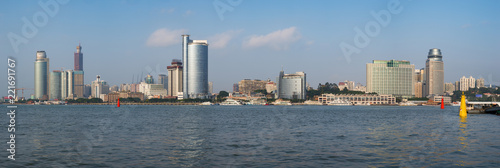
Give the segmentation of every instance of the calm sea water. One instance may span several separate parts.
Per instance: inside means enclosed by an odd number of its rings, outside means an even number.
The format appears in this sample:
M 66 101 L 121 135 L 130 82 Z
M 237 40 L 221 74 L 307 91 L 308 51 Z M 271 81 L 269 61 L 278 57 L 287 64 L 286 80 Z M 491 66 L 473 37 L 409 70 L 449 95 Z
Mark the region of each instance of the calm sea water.
M 7 160 L 8 123 L 7 114 L 1 117 L 4 130 L 0 131 L 1 149 L 0 167 L 460 167 L 500 167 L 500 116 L 486 114 L 480 115 L 469 115 L 466 120 L 460 120 L 457 107 L 447 107 L 443 111 L 437 107 L 367 107 L 353 106 L 345 107 L 323 106 L 134 106 L 77 106 L 19 106 L 16 118 L 16 161 Z

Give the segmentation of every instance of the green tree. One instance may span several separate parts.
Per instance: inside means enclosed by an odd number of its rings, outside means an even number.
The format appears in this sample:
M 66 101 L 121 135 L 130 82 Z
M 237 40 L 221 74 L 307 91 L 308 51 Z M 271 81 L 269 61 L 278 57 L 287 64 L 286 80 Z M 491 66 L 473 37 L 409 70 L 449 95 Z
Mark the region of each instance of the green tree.
M 225 91 L 220 91 L 218 95 L 217 94 L 217 99 L 220 100 L 225 97 L 229 96 L 229 93 Z

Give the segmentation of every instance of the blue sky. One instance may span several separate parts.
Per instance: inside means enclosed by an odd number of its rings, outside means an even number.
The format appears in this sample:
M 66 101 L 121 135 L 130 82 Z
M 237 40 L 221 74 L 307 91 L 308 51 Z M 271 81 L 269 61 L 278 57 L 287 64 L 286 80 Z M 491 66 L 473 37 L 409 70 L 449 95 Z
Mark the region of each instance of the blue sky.
M 214 91 L 224 90 L 232 91 L 232 84 L 244 79 L 268 79 L 275 80 L 283 66 L 286 74 L 304 70 L 307 75 L 307 82 L 314 87 L 319 83 L 349 80 L 366 84 L 366 64 L 375 59 L 382 60 L 408 60 L 418 68 L 424 68 L 428 50 L 432 48 L 440 48 L 445 62 L 445 82 L 454 82 L 463 76 L 484 77 L 485 83 L 500 85 L 500 75 L 496 69 L 500 60 L 500 33 L 499 12 L 496 8 L 500 5 L 500 1 L 399 1 L 400 13 L 389 13 L 392 19 L 384 26 L 378 22 L 370 12 L 388 11 L 388 5 L 395 3 L 389 0 L 369 1 L 309 1 L 297 0 L 269 1 L 259 0 L 161 1 L 121 1 L 115 0 L 101 1 L 93 0 L 87 1 L 71 0 L 64 4 L 58 3 L 59 9 L 51 16 L 38 4 L 57 0 L 23 1 L 5 0 L 0 2 L 0 53 L 3 58 L 10 56 L 17 58 L 17 87 L 33 88 L 33 72 L 36 50 L 45 50 L 50 59 L 50 70 L 73 69 L 73 53 L 80 41 L 83 48 L 84 58 L 85 84 L 90 83 L 98 75 L 112 85 L 132 82 L 132 76 L 151 74 L 155 75 L 167 72 L 166 68 L 172 59 L 181 59 L 181 34 L 186 33 L 191 35 L 191 39 L 209 40 L 209 80 L 214 82 Z M 380 27 L 376 29 L 371 27 L 370 31 L 379 31 L 369 36 L 369 43 L 358 48 L 360 52 L 346 56 L 339 45 L 343 43 L 355 46 L 356 27 L 366 33 L 365 26 L 376 22 Z M 23 37 L 23 17 L 33 24 L 33 16 L 38 19 L 37 32 L 18 45 L 13 45 L 8 36 L 9 32 Z M 219 16 L 216 9 L 227 10 Z M 47 15 L 46 24 L 40 16 Z M 6 79 L 6 73 L 1 73 L 1 78 Z M 7 87 L 6 83 L 1 83 L 0 87 Z M 6 68 L 6 64 L 0 64 L 2 68 Z M 214 7 L 215 2 L 219 8 Z

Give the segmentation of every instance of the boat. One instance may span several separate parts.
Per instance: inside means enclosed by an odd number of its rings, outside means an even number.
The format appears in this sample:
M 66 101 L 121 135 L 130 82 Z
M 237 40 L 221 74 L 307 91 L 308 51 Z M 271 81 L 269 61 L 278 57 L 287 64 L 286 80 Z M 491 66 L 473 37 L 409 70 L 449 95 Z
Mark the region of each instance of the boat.
M 308 100 L 304 102 L 304 105 L 322 105 L 324 104 L 318 101 L 317 101 Z
M 265 99 L 254 99 L 250 100 L 250 101 L 245 104 L 247 105 L 266 105 L 267 103 Z
M 338 99 L 334 100 L 328 103 L 328 105 L 339 106 L 349 106 L 353 105 L 350 101 L 346 100 L 343 100 Z
M 204 102 L 197 105 L 210 105 L 208 106 L 213 105 L 214 105 L 214 104 L 208 101 L 206 102 Z
M 290 101 L 288 100 L 279 99 L 274 102 L 272 103 L 275 105 L 292 105 Z
M 496 106 L 497 107 L 492 107 L 485 109 L 486 114 L 487 113 L 494 114 L 500 114 L 500 107 Z
M 454 102 L 450 104 L 453 106 L 460 106 L 460 102 Z
M 243 104 L 238 101 L 233 99 L 228 98 L 230 99 L 227 99 L 223 102 L 219 104 L 221 105 L 241 105 Z
M 402 102 L 398 104 L 400 105 L 398 106 L 416 106 L 418 105 L 412 102 Z

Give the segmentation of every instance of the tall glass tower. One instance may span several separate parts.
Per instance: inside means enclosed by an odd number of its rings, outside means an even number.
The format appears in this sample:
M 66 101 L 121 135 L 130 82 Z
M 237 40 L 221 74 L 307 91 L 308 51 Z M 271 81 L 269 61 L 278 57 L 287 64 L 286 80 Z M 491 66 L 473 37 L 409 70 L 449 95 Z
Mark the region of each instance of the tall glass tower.
M 49 99 L 52 100 L 61 100 L 61 89 L 62 91 L 61 84 L 61 79 L 63 73 L 65 73 L 58 70 L 54 70 L 50 75 L 50 90 Z
M 425 96 L 434 95 L 443 95 L 444 93 L 444 64 L 442 59 L 442 55 L 440 49 L 434 48 L 429 50 L 428 57 L 426 61 L 425 77 L 424 86 L 424 94 Z
M 46 53 L 45 51 L 37 51 L 35 65 L 35 69 L 34 67 L 35 73 L 34 77 L 35 95 L 35 99 L 42 99 L 46 100 L 48 99 L 49 87 L 49 58 L 47 58 Z
M 183 45 L 182 43 L 183 52 L 183 62 L 184 66 L 183 71 L 183 98 L 208 98 L 208 45 L 207 40 L 190 40 L 188 35 L 182 35 L 183 39 Z

